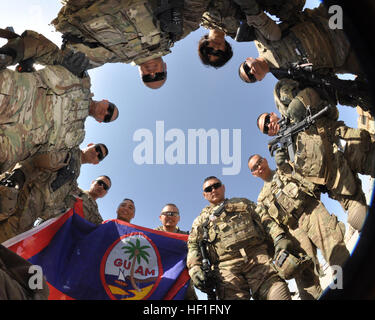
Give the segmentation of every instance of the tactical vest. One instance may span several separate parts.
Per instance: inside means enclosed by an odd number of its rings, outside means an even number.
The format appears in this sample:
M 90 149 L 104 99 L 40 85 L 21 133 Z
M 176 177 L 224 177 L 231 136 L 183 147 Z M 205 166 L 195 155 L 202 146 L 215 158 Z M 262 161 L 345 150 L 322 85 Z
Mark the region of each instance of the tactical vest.
M 153 18 L 153 9 L 157 1 L 135 1 L 129 5 L 129 0 L 99 0 L 86 7 L 79 9 L 70 10 L 70 2 L 63 7 L 59 13 L 57 18 L 52 21 L 56 29 L 65 35 L 72 35 L 81 39 L 85 42 L 105 48 L 116 57 L 110 62 L 120 62 L 129 63 L 133 61 L 137 64 L 171 53 L 169 49 L 173 44 L 170 40 L 168 35 L 160 30 L 159 22 Z
M 289 225 L 292 219 L 298 219 L 304 208 L 306 199 L 310 196 L 314 196 L 315 185 L 307 181 L 299 181 L 278 172 L 272 172 L 272 180 L 269 182 L 265 182 L 263 187 L 258 197 L 257 202 L 267 207 L 269 215 L 280 225 Z M 301 178 L 298 174 L 295 175 Z
M 103 221 L 98 209 L 98 206 L 95 200 L 91 198 L 88 192 L 81 190 L 81 191 L 78 195 L 83 201 L 83 210 L 85 219 L 95 224 L 101 224 Z
M 236 256 L 241 256 L 240 250 L 246 249 L 262 243 L 264 240 L 264 235 L 258 224 L 255 221 L 250 210 L 254 210 L 256 208 L 251 208 L 247 202 L 240 198 L 232 198 L 227 201 L 224 212 L 218 217 L 209 219 L 211 220 L 208 226 L 209 230 L 209 240 L 212 244 L 220 261 L 226 260 Z M 207 209 L 210 215 L 214 212 L 217 206 L 209 207 Z
M 301 22 L 290 27 L 285 23 L 280 24 L 282 31 L 282 38 L 278 41 L 268 41 L 259 34 L 255 44 L 260 56 L 266 60 L 271 67 L 281 67 L 285 68 L 289 67 L 291 63 L 295 62 L 302 63 L 307 61 L 313 64 L 317 68 L 325 68 L 330 69 L 341 66 L 345 61 L 348 54 L 348 47 L 343 48 L 338 56 L 336 48 L 332 42 L 332 38 L 327 34 L 333 31 L 328 28 L 328 20 L 312 14 Z
M 39 75 L 48 89 L 47 95 L 48 103 L 52 108 L 50 117 L 53 119 L 53 126 L 52 130 L 49 134 L 48 145 L 44 151 L 49 151 L 66 149 L 67 150 L 80 145 L 84 139 L 85 134 L 84 125 L 86 119 L 89 113 L 89 107 L 91 98 L 89 78 L 80 79 L 76 77 L 64 68 L 60 66 L 51 66 L 39 71 Z

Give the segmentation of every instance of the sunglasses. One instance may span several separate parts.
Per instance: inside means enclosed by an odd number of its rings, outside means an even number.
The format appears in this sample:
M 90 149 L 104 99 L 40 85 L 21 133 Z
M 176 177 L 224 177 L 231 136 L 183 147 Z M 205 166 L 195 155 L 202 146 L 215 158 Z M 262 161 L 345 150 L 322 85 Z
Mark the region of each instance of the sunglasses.
M 95 145 L 95 150 L 97 154 L 98 160 L 101 161 L 104 159 L 104 156 L 101 148 L 100 145 Z
M 214 48 L 206 46 L 204 49 L 206 55 L 211 55 L 219 57 L 221 57 L 225 55 L 225 52 L 221 50 L 215 50 Z
M 263 132 L 264 134 L 268 134 L 270 121 L 270 114 L 267 114 L 264 119 Z
M 244 62 L 243 65 L 243 69 L 249 80 L 249 83 L 253 83 L 257 81 L 257 80 L 253 74 L 251 72 L 250 68 L 246 62 Z
M 166 70 L 165 69 L 164 62 L 163 65 L 163 70 L 162 72 L 158 72 L 153 75 L 149 74 L 143 75 L 142 77 L 142 81 L 146 83 L 158 81 L 164 80 L 166 78 L 167 74 Z
M 222 183 L 220 182 L 219 182 L 212 184 L 212 185 L 205 188 L 204 191 L 204 192 L 208 193 L 212 192 L 213 188 L 215 190 L 221 187 L 222 185 Z
M 101 186 L 102 186 L 105 191 L 106 191 L 110 188 L 109 187 L 103 180 L 96 180 L 97 183 Z
M 260 158 L 256 163 L 251 170 L 251 172 L 253 172 L 259 169 L 260 166 L 264 159 L 265 158 Z
M 114 112 L 115 107 L 114 104 L 109 102 L 106 115 L 105 116 L 103 122 L 107 123 L 110 122 Z
M 161 215 L 167 216 L 171 216 L 175 217 L 179 216 L 179 213 L 177 212 L 173 212 L 170 211 L 166 212 L 162 212 Z

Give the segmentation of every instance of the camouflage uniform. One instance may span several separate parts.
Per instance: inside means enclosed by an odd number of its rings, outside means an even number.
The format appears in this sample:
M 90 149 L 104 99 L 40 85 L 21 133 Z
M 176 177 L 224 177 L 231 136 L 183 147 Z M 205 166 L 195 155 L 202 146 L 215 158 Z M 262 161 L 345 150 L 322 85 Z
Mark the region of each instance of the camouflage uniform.
M 213 266 L 217 293 L 220 300 L 235 299 L 241 299 L 246 300 L 251 298 L 258 299 L 269 299 L 272 286 L 284 282 L 278 275 L 267 250 L 267 245 L 265 241 L 265 234 L 258 216 L 255 211 L 255 204 L 247 199 L 243 198 L 232 198 L 226 200 L 224 212 L 218 217 L 211 216 L 219 206 L 211 205 L 204 208 L 199 216 L 194 220 L 188 240 L 188 247 L 187 264 L 190 276 L 193 268 L 202 265 L 202 258 L 198 242 L 203 239 L 203 226 L 209 219 L 208 230 L 210 244 L 209 249 L 210 262 Z
M 90 0 L 68 0 L 52 23 L 57 31 L 61 32 L 67 39 L 66 44 L 68 48 L 83 52 L 90 60 L 93 67 L 97 67 L 105 63 L 112 62 L 134 63 L 138 65 L 152 59 L 164 56 L 170 52 L 173 42 L 169 33 L 161 31 L 159 23 L 154 17 L 153 12 L 158 4 L 156 0 L 146 2 L 138 0 L 100 0 L 96 1 Z M 183 38 L 193 31 L 199 28 L 200 19 L 210 0 L 184 0 L 183 17 Z M 72 36 L 76 38 L 74 41 Z
M 316 248 L 320 249 L 325 260 L 331 265 L 342 265 L 350 255 L 343 241 L 345 232 L 345 226 L 342 222 L 338 222 L 336 215 L 330 215 L 323 204 L 316 196 L 315 185 L 306 181 L 297 174 L 291 175 L 282 174 L 280 171 L 272 171 L 270 180 L 265 183 L 258 197 L 258 206 L 257 211 L 261 218 L 264 228 L 270 235 L 274 241 L 280 235 L 284 233 L 293 241 L 295 250 L 311 257 L 316 265 L 319 265 L 316 253 Z M 295 279 L 300 295 L 301 299 L 317 299 L 322 292 L 322 288 L 320 287 L 319 278 L 315 275 L 313 265 L 300 273 Z
M 2 151 L 0 155 L 0 172 L 4 172 L 12 167 L 18 162 L 22 161 L 38 152 L 45 152 L 67 150 L 80 145 L 84 138 L 84 123 L 89 113 L 89 107 L 92 95 L 90 91 L 90 81 L 88 77 L 78 78 L 62 66 L 48 66 L 43 69 L 33 73 L 19 73 L 7 69 L 0 71 L 0 145 Z
M 241 20 L 246 20 L 244 13 L 234 1 L 222 0 L 217 0 L 211 2 L 208 8 L 204 13 L 202 17 L 201 25 L 208 29 L 218 29 L 224 32 L 228 36 L 235 38 L 237 30 L 240 25 Z M 286 0 L 282 1 L 278 0 L 258 0 L 256 1 L 261 9 L 268 12 L 272 15 L 275 15 L 283 21 L 289 21 L 298 12 L 302 10 L 306 0 Z
M 327 115 L 317 120 L 314 125 L 294 137 L 295 155 L 293 166 L 296 171 L 308 180 L 319 185 L 325 186 L 331 198 L 338 200 L 345 210 L 349 211 L 348 222 L 352 221 L 351 210 L 357 207 L 363 207 L 362 211 L 367 211 L 366 199 L 361 186 L 361 182 L 357 173 L 374 175 L 374 165 L 373 161 L 375 149 L 374 144 L 365 130 L 349 128 L 341 121 L 337 121 L 338 111 L 336 107 L 332 106 Z M 296 104 L 303 105 L 303 110 L 309 106 L 313 115 L 331 102 L 312 88 L 306 88 L 300 91 L 298 82 L 288 79 L 283 79 L 276 84 L 274 92 L 275 101 L 278 109 L 283 116 L 291 118 L 296 111 Z M 343 142 L 347 144 L 344 152 Z
M 325 7 L 322 3 L 318 8 L 310 9 L 305 9 L 300 15 L 300 22 L 290 25 L 287 23 L 281 23 L 280 27 L 283 32 L 283 37 L 278 41 L 269 41 L 265 39 L 260 35 L 257 35 L 257 40 L 254 41 L 260 57 L 265 59 L 270 67 L 277 68 L 288 68 L 291 64 L 296 62 L 301 63 L 311 62 L 315 69 L 320 69 L 331 70 L 335 73 L 350 73 L 359 75 L 363 73 L 347 38 L 343 30 L 329 28 L 328 23 L 329 16 Z
M 15 253 L 2 245 L 0 245 L 0 300 L 47 300 L 49 295 L 49 291 L 47 283 L 44 277 L 43 278 L 42 289 L 30 289 L 29 284 L 30 277 L 35 273 L 33 272 L 29 273 L 29 269 L 32 265 L 32 264 Z
M 191 280 L 190 281 L 190 282 L 186 292 L 184 300 L 198 300 L 198 298 L 195 291 L 194 286 Z M 175 233 L 188 235 L 190 233 L 187 231 L 182 231 L 177 225 Z M 158 227 L 154 229 L 160 231 L 165 231 L 163 228 L 163 226 L 158 226 Z
M 27 179 L 24 186 L 20 191 L 14 213 L 8 215 L 4 212 L 0 213 L 0 242 L 4 241 L 32 228 L 37 217 L 44 221 L 54 217 L 64 212 L 70 208 L 70 202 L 66 202 L 66 198 L 71 191 L 77 188 L 77 179 L 80 173 L 81 159 L 81 151 L 78 147 L 69 151 L 62 151 L 59 153 L 53 153 L 49 158 L 55 158 L 48 160 L 48 168 L 39 160 L 36 164 L 35 157 L 30 158 L 18 164 L 14 169 L 21 169 Z

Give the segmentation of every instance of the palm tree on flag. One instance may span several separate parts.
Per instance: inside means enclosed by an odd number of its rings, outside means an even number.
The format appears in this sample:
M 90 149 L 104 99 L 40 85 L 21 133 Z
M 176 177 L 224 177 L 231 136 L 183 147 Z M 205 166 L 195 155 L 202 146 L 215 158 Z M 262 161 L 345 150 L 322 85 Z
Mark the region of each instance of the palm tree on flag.
M 129 241 L 125 244 L 129 244 L 126 246 L 124 246 L 120 249 L 125 249 L 124 254 L 129 254 L 129 260 L 132 259 L 132 263 L 130 273 L 130 281 L 132 285 L 137 291 L 141 291 L 137 285 L 136 285 L 134 277 L 135 264 L 136 260 L 139 265 L 141 263 L 141 259 L 144 259 L 148 264 L 149 262 L 147 258 L 150 254 L 144 250 L 151 247 L 147 245 L 141 246 L 140 239 L 136 239 L 136 243 L 134 244 L 133 242 Z

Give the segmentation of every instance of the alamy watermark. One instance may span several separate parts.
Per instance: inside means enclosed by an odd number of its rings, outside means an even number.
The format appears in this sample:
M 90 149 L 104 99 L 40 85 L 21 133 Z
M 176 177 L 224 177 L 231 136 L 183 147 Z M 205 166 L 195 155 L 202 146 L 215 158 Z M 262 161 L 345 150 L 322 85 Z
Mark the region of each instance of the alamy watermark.
M 133 135 L 133 141 L 140 143 L 133 149 L 133 159 L 136 164 L 141 165 L 147 164 L 148 165 L 159 164 L 178 165 L 204 165 L 209 164 L 216 165 L 223 164 L 222 175 L 236 175 L 240 173 L 241 167 L 241 129 L 211 129 L 207 130 L 203 129 L 187 129 L 187 132 L 177 128 L 173 128 L 166 131 L 164 121 L 156 121 L 155 126 L 155 132 L 145 128 L 136 130 Z
M 30 274 L 32 274 L 29 279 L 28 284 L 29 288 L 32 290 L 39 289 L 43 289 L 43 272 L 42 268 L 38 265 L 33 265 L 29 267 L 28 272 Z
M 332 281 L 329 285 L 330 289 L 343 289 L 343 270 L 341 266 L 337 265 L 332 265 L 330 267 L 332 271 Z
M 330 29 L 343 29 L 343 10 L 341 6 L 337 5 L 333 5 L 328 8 L 328 13 L 333 15 L 331 16 L 330 17 L 328 23 Z

